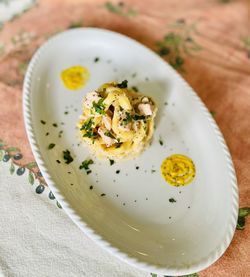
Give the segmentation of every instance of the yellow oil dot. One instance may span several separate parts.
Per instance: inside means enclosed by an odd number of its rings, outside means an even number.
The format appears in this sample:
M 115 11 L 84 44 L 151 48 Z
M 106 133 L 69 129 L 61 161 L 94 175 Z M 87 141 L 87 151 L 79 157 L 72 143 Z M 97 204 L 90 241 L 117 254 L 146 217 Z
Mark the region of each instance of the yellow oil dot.
M 178 154 L 174 154 L 166 158 L 162 163 L 161 168 L 161 172 L 163 177 L 170 185 L 175 186 L 184 186 L 192 182 L 195 176 L 196 170 L 195 171 L 195 166 L 193 162 L 189 157 L 182 155 Z
M 73 66 L 62 71 L 61 74 L 61 78 L 66 88 L 70 90 L 77 90 L 81 88 L 86 84 L 88 80 L 90 75 L 89 71 L 86 67 L 78 66 Z

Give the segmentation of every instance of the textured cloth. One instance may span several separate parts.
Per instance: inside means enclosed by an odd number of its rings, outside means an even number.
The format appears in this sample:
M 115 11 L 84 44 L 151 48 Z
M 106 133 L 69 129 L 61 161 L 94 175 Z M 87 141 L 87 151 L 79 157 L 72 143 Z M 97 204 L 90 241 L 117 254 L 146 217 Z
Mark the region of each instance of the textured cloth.
M 21 149 L 9 150 L 11 154 L 21 151 L 22 158 L 15 160 L 15 170 L 9 161 L 10 170 L 2 169 L 2 161 L 0 165 L 1 175 L 0 184 L 1 190 L 0 201 L 1 216 L 0 237 L 0 266 L 6 276 L 84 276 L 84 271 L 87 276 L 141 276 L 139 272 L 105 254 L 85 237 L 57 207 L 42 197 L 46 190 L 43 185 L 36 189 L 37 194 L 25 187 L 27 182 L 34 183 L 34 178 L 39 179 L 39 175 L 36 170 L 24 180 L 20 180 L 23 172 L 19 169 L 20 177 L 14 177 L 16 165 L 27 170 L 26 165 L 34 160 L 25 132 L 22 116 L 22 95 L 21 90 L 26 67 L 34 51 L 52 35 L 69 28 L 80 26 L 91 26 L 104 28 L 116 31 L 131 37 L 154 50 L 176 68 L 200 96 L 214 116 L 228 144 L 236 169 L 239 187 L 241 207 L 249 206 L 250 160 L 250 119 L 249 115 L 250 105 L 250 0 L 193 0 L 179 1 L 173 0 L 135 1 L 131 0 L 120 2 L 116 1 L 86 0 L 43 0 L 5 24 L 0 31 L 0 138 L 6 143 L 4 152 L 10 145 Z M 250 246 L 249 236 L 250 228 L 248 223 L 243 231 L 236 231 L 233 241 L 223 257 L 213 265 L 198 275 L 220 277 L 249 276 L 250 268 L 249 258 Z M 7 176 L 10 171 L 14 176 Z M 71 236 L 74 242 L 67 239 Z
M 61 276 L 70 277 L 81 276 L 96 277 L 103 276 L 122 277 L 126 276 L 133 277 L 144 277 L 149 276 L 149 274 L 138 270 L 122 262 L 97 246 L 94 242 L 87 238 L 62 210 L 57 208 L 47 196 L 47 191 L 43 191 L 43 196 L 39 196 L 35 194 L 31 186 L 27 186 L 27 172 L 20 176 L 16 175 L 10 176 L 9 171 L 9 163 L 2 163 L 0 169 L 0 206 L 1 210 L 0 223 L 0 276 L 8 276 L 12 277 L 17 276 L 30 277 Z

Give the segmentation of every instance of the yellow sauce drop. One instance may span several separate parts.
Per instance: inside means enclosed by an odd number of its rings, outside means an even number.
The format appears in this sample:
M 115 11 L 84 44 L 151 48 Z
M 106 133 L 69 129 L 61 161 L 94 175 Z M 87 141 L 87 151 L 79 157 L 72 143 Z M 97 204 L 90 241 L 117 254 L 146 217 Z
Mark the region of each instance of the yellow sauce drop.
M 196 170 L 195 171 L 195 166 L 192 160 L 188 157 L 183 155 L 177 154 L 167 157 L 162 163 L 161 168 L 161 172 L 163 177 L 170 185 L 175 186 L 184 186 L 192 182 L 195 176 Z
M 85 85 L 88 80 L 90 75 L 89 71 L 86 67 L 78 66 L 73 66 L 62 71 L 61 74 L 61 78 L 66 88 L 70 90 L 77 90 L 81 88 Z

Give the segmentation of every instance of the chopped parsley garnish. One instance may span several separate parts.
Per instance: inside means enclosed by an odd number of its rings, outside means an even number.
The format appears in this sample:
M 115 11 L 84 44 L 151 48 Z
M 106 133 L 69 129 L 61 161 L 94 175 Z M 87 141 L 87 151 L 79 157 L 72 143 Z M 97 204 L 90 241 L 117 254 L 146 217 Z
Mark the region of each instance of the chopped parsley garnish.
M 91 118 L 89 118 L 82 126 L 80 129 L 81 130 L 86 130 L 87 131 L 91 129 L 93 124 L 94 124 L 93 119 Z
M 62 136 L 63 130 L 59 131 L 58 137 L 61 138 Z
M 91 159 L 87 160 L 84 160 L 80 166 L 79 165 L 79 169 L 85 169 L 87 172 L 89 170 L 89 166 L 92 164 L 94 164 L 93 160 Z
M 126 80 L 122 81 L 122 82 L 117 84 L 117 87 L 122 88 L 127 88 L 128 82 L 129 81 Z
M 116 174 L 119 174 L 120 172 L 120 170 L 116 170 Z
M 48 147 L 49 150 L 54 148 L 55 146 L 55 144 L 54 143 L 50 143 Z
M 49 132 L 47 132 L 46 135 L 47 137 L 49 134 Z
M 136 92 L 138 92 L 138 88 L 136 86 L 132 86 L 132 89 Z
M 132 116 L 133 119 L 137 121 L 138 120 L 145 120 L 146 119 L 145 115 L 140 115 L 136 114 Z
M 132 119 L 133 119 L 131 114 L 127 112 L 126 113 L 126 118 L 124 118 L 122 122 L 123 122 L 124 125 L 126 125 L 132 121 Z
M 105 195 L 107 194 L 103 193 L 99 196 L 107 196 Z
M 113 139 L 115 139 L 114 135 L 110 132 L 108 131 L 107 130 L 104 134 L 104 135 L 109 137 Z
M 57 123 L 55 123 L 51 124 L 55 127 L 58 127 Z
M 70 112 L 67 111 L 65 111 L 64 114 L 66 115 Z
M 93 107 L 95 111 L 96 112 L 100 114 L 105 114 L 104 108 L 105 110 L 105 104 L 103 104 L 104 99 L 100 99 L 96 104 L 95 100 L 93 103 Z
M 45 125 L 47 123 L 43 120 L 40 120 L 41 123 Z
M 122 144 L 122 142 L 120 142 L 116 144 L 116 148 L 120 148 Z
M 139 170 L 139 166 L 136 166 L 136 170 Z
M 56 160 L 56 161 L 59 165 L 61 162 L 60 160 Z
M 173 198 L 170 198 L 169 201 L 171 203 L 173 203 L 177 201 Z
M 80 130 L 85 130 L 86 132 L 83 136 L 83 137 L 94 138 L 97 136 L 97 133 L 93 131 L 92 126 L 94 123 L 92 118 L 91 118 L 85 122 L 82 126 Z
M 110 165 L 111 167 L 115 162 L 115 161 L 111 159 L 109 159 Z
M 159 143 L 162 147 L 164 143 L 163 142 L 163 141 L 161 137 L 159 139 Z
M 65 161 L 66 164 L 68 164 L 72 162 L 73 160 L 72 156 L 71 155 L 69 150 L 65 150 L 64 152 L 63 150 L 63 157 Z
M 146 118 L 146 116 L 144 115 L 140 115 L 136 114 L 132 115 L 130 113 L 126 112 L 126 118 L 122 119 L 124 120 L 122 121 L 124 125 L 126 125 L 132 121 L 133 120 L 137 121 L 138 120 L 145 120 Z
M 166 102 L 164 102 L 164 105 L 168 105 L 168 103 Z
M 96 63 L 101 59 L 98 57 L 96 57 L 94 60 L 95 64 Z
M 91 191 L 93 188 L 92 184 L 89 188 Z
M 152 168 L 151 173 L 155 173 L 157 171 L 153 169 Z
M 97 134 L 97 133 L 92 130 L 91 131 L 87 131 L 83 136 L 84 137 L 92 138 L 96 138 Z
M 87 175 L 91 173 L 93 171 L 89 170 L 85 172 L 87 173 Z

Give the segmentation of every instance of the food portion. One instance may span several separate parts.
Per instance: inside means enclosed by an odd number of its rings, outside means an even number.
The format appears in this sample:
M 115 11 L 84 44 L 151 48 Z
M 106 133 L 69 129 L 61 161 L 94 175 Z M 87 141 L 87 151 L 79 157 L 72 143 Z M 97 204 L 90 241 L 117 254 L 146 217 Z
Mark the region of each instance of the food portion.
M 77 90 L 81 88 L 85 85 L 89 78 L 90 72 L 89 74 L 89 70 L 85 67 L 79 66 L 73 66 L 62 71 L 61 74 L 61 78 L 65 87 L 70 90 Z
M 178 154 L 174 154 L 167 158 L 162 162 L 161 169 L 162 175 L 165 180 L 171 185 L 176 186 L 184 186 L 192 182 L 195 176 L 196 170 L 195 171 L 195 166 L 192 160 L 186 156 Z
M 83 101 L 83 113 L 78 124 L 83 141 L 87 143 L 92 151 L 99 157 L 104 157 L 118 159 L 128 158 L 130 159 L 138 155 L 148 144 L 154 132 L 154 120 L 157 110 L 157 108 L 152 98 L 141 94 L 127 88 L 127 80 L 120 83 L 113 82 L 104 84 L 97 90 L 87 93 Z

